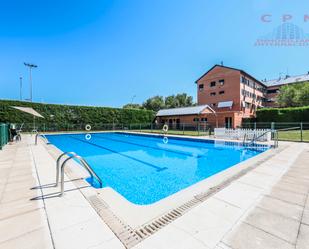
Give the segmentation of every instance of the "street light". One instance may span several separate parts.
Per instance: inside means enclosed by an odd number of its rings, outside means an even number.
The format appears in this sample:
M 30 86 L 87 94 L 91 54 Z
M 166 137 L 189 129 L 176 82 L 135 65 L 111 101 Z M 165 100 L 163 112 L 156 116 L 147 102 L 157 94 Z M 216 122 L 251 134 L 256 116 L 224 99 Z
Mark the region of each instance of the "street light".
M 131 105 L 132 105 L 134 100 L 136 96 L 137 95 L 133 95 L 131 99 Z
M 24 63 L 25 66 L 29 67 L 30 79 L 30 99 L 31 103 L 33 99 L 32 96 L 32 68 L 37 68 L 37 65 L 28 63 Z

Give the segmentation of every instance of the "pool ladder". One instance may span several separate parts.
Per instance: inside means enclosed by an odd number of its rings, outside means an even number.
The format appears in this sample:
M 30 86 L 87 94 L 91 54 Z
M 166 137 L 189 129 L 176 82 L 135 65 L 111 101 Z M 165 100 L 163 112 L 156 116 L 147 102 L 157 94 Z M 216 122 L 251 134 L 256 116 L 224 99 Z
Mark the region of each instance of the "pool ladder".
M 45 135 L 44 134 L 40 134 L 37 130 L 36 132 L 35 139 L 35 145 L 37 145 L 38 141 L 38 136 L 42 136 L 40 137 L 44 138 L 46 144 L 49 144 L 49 142 Z
M 64 173 L 65 165 L 66 167 L 68 161 L 72 159 L 77 159 L 88 172 L 93 180 L 94 177 L 99 183 L 101 188 L 103 185 L 102 181 L 100 178 L 93 170 L 90 165 L 89 165 L 85 159 L 78 155 L 74 152 L 64 152 L 57 158 L 56 165 L 56 180 L 55 187 L 57 187 L 59 182 L 59 175 L 61 172 L 61 180 L 60 178 L 61 185 L 61 189 L 60 196 L 63 196 L 64 192 Z M 68 156 L 62 163 L 60 167 L 60 164 L 61 158 L 65 157 L 63 156 Z

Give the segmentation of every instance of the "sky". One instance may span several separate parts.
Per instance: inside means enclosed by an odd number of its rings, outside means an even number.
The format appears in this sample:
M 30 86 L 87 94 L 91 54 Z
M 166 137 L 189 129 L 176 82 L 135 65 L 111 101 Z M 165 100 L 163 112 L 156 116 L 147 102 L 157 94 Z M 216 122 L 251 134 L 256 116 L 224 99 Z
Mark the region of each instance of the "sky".
M 26 1 L 22 0 L 0 0 L 0 99 L 19 99 L 19 78 L 23 77 L 22 99 L 28 99 L 30 94 L 29 79 L 29 71 L 22 63 L 27 62 L 39 65 L 33 72 L 33 102 L 120 107 L 127 103 L 141 103 L 149 97 L 157 95 L 165 96 L 185 92 L 196 98 L 196 80 L 215 64 L 220 64 L 222 60 L 224 65 L 243 69 L 258 79 L 271 79 L 287 74 L 294 75 L 303 74 L 309 71 L 308 57 L 309 53 L 309 46 L 255 46 L 256 40 L 270 33 L 285 21 L 297 25 L 305 33 L 309 33 L 309 18 L 306 22 L 303 17 L 309 14 L 308 1 L 302 0 L 168 0 L 48 0 Z

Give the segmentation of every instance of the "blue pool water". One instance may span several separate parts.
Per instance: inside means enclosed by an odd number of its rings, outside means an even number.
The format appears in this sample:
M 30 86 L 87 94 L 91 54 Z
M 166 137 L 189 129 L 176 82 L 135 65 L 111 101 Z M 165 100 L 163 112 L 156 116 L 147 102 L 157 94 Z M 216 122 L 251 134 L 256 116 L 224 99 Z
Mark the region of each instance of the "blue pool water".
M 46 135 L 49 141 L 63 151 L 73 151 L 85 158 L 103 182 L 103 187 L 108 186 L 112 188 L 131 202 L 136 204 L 143 205 L 151 204 L 171 195 L 200 181 L 232 166 L 240 162 L 259 154 L 268 149 L 268 147 L 261 147 L 253 150 L 242 146 L 237 143 L 212 141 L 197 140 L 181 138 L 164 138 L 160 136 L 135 135 L 124 133 L 92 133 L 91 136 L 84 134 Z M 96 187 L 97 183 L 91 183 Z

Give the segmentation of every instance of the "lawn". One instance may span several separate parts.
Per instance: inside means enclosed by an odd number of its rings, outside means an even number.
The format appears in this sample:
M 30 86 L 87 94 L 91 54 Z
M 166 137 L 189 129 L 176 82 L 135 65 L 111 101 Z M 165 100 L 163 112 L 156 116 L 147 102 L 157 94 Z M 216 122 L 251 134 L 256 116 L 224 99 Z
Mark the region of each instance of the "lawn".
M 293 130 L 289 131 L 278 131 L 278 134 L 279 140 L 294 141 L 301 141 L 301 131 L 299 130 Z M 303 130 L 303 141 L 305 141 L 309 142 L 309 130 Z
M 209 133 L 207 130 L 206 132 L 202 131 L 199 132 L 195 131 L 172 130 L 168 130 L 167 134 L 172 135 L 181 135 L 194 136 L 198 136 L 209 135 Z M 164 134 L 162 130 L 157 130 L 143 129 L 141 130 L 131 130 L 129 131 L 140 132 L 151 133 L 160 134 Z

